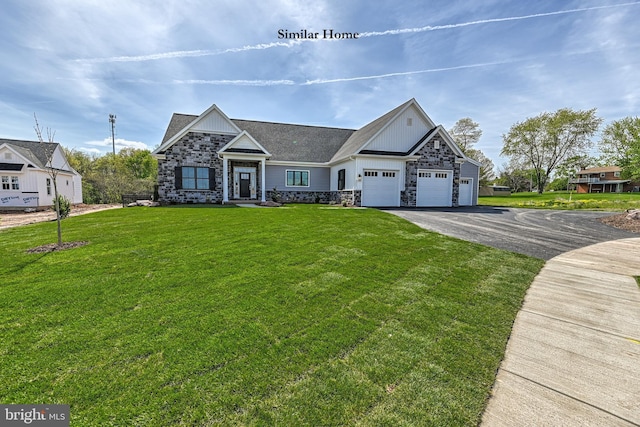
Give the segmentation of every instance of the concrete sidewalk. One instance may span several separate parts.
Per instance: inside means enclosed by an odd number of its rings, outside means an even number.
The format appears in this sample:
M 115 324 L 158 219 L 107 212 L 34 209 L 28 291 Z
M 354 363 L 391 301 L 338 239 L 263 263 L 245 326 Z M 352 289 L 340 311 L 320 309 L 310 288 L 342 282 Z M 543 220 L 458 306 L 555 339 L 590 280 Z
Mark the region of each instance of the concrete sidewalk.
M 516 318 L 504 359 L 499 370 L 490 401 L 483 415 L 481 426 L 640 426 L 640 288 L 633 276 L 640 276 L 640 237 L 601 243 L 565 253 L 548 261 L 527 292 L 523 306 Z

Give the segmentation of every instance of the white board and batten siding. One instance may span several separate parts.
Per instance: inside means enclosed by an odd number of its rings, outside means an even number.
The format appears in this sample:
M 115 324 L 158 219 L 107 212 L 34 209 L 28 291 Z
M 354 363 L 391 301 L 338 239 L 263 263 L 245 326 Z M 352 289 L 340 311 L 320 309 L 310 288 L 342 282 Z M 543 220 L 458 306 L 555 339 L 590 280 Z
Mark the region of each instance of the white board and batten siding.
M 343 190 L 351 190 L 355 189 L 358 183 L 357 184 L 356 162 L 351 160 L 331 167 L 330 178 L 330 191 L 338 191 L 338 175 L 340 170 L 345 169 L 345 186 Z
M 453 170 L 418 169 L 416 207 L 452 207 L 453 178 Z
M 238 139 L 233 143 L 231 147 L 237 149 L 254 149 L 252 150 L 261 149 L 245 134 L 236 138 Z
M 239 132 L 227 118 L 216 109 L 212 109 L 207 115 L 203 117 L 188 130 L 198 132 L 206 132 L 237 135 Z
M 433 127 L 418 111 L 413 105 L 400 115 L 386 128 L 369 143 L 363 148 L 367 150 L 373 150 L 406 152 L 429 131 Z

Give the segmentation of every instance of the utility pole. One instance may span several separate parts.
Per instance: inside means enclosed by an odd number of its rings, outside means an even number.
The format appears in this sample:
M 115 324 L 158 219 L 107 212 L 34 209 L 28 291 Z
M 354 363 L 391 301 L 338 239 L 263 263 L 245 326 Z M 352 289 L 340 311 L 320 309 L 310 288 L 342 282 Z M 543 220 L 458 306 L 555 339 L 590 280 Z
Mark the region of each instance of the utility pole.
M 112 141 L 113 153 L 115 157 L 115 133 L 114 131 L 115 127 L 116 115 L 114 114 L 109 114 L 109 121 L 111 125 L 111 131 Z

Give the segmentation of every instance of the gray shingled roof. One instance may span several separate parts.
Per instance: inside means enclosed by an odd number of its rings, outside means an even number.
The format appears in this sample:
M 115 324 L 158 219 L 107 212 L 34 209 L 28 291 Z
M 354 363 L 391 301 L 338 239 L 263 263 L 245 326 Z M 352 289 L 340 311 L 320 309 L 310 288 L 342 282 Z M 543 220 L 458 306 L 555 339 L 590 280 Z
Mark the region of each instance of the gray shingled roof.
M 195 115 L 191 115 L 176 113 L 175 112 L 172 116 L 168 127 L 163 138 L 161 145 L 164 143 L 183 129 L 194 120 L 200 116 Z
M 280 161 L 315 162 L 327 162 L 344 158 L 354 154 L 404 108 L 414 100 L 412 99 L 397 107 L 358 130 L 256 121 L 235 119 L 230 120 L 240 129 L 247 132 L 259 143 L 272 154 L 271 160 Z M 200 116 L 174 113 L 161 143 L 163 144 Z
M 246 131 L 268 151 L 272 154 L 271 160 L 282 161 L 328 162 L 335 153 L 355 131 L 351 129 L 334 128 L 278 123 L 231 119 L 232 122 L 242 130 Z M 163 144 L 200 116 L 174 113 L 162 141 Z
M 0 139 L 0 145 L 6 144 L 10 146 L 28 160 L 35 166 L 40 168 L 44 168 L 50 155 L 55 151 L 59 144 L 57 143 L 53 143 L 33 141 L 16 140 L 8 139 Z
M 239 128 L 247 132 L 268 151 L 272 154 L 271 160 L 282 161 L 313 162 L 328 162 L 336 152 L 355 131 L 351 129 L 347 129 L 287 124 L 243 120 L 231 119 Z

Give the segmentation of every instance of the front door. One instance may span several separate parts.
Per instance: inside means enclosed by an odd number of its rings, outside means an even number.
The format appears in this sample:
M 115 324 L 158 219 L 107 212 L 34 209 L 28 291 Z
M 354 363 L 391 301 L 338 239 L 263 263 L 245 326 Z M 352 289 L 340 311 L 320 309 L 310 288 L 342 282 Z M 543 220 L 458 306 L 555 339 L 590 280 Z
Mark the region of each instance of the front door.
M 250 173 L 247 173 L 243 172 L 241 173 L 240 174 L 240 197 L 243 198 L 248 198 L 251 196 L 250 185 L 251 182 L 250 177 Z

